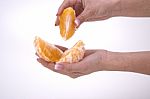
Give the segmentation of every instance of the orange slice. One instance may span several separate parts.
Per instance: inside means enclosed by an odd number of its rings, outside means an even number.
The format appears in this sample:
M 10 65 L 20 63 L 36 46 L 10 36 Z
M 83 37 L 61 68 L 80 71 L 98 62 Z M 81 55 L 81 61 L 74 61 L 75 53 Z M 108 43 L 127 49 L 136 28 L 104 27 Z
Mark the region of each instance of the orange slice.
M 83 40 L 82 42 L 81 40 L 79 41 L 70 49 L 65 51 L 62 56 L 60 60 L 59 61 L 59 62 L 63 62 L 72 63 L 78 62 L 82 59 L 83 59 L 85 51 Z
M 35 37 L 34 43 L 36 50 L 36 51 L 40 58 L 44 59 L 46 61 L 51 62 L 55 62 L 59 61 L 59 60 L 61 57 L 63 53 L 60 49 L 53 45 L 48 43 L 40 38 L 41 37 Z
M 60 30 L 60 33 L 61 35 L 64 40 L 67 40 L 72 37 L 75 31 L 75 23 L 74 23 L 76 15 L 75 17 L 75 10 L 74 12 L 73 8 L 69 7 L 65 9 L 64 10 L 62 14 L 61 14 L 59 18 L 60 22 L 59 26 Z

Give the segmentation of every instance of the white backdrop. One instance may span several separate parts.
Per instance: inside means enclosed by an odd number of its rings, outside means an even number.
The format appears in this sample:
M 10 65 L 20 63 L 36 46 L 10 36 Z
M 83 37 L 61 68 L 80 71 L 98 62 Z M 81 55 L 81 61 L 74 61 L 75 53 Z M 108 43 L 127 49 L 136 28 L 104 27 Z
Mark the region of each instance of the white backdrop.
M 86 45 L 85 48 L 106 49 L 112 51 L 126 52 L 127 51 L 137 51 L 150 50 L 150 18 L 126 18 L 120 17 L 98 22 L 85 23 L 78 29 L 73 37 L 69 40 L 65 42 L 60 36 L 59 32 L 59 28 L 54 26 L 56 16 L 57 9 L 63 0 L 1 0 L 0 3 L 0 99 L 150 99 L 150 76 L 135 73 L 121 72 L 114 72 L 102 71 L 98 72 L 85 76 L 75 79 L 70 78 L 66 76 L 53 72 L 44 67 L 36 61 L 35 51 L 33 45 L 33 41 L 35 36 L 37 35 L 50 42 L 50 43 L 59 44 L 67 47 L 71 47 L 76 42 L 80 39 L 84 41 Z

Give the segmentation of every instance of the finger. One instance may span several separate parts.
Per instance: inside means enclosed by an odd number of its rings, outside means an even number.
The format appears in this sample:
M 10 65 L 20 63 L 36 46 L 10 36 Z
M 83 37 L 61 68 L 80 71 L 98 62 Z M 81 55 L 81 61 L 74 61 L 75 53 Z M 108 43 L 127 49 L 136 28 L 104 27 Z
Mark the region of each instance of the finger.
M 75 20 L 76 28 L 79 28 L 80 25 L 87 20 L 87 19 L 90 15 L 89 16 L 88 10 L 84 9 L 84 10 L 81 14 L 77 16 Z
M 39 56 L 36 51 L 35 55 L 39 57 Z
M 83 4 L 78 3 L 77 4 L 73 6 L 73 8 L 75 11 L 76 17 L 82 13 L 84 9 L 82 5 Z
M 54 63 L 51 63 L 44 60 L 40 58 L 37 58 L 37 61 L 43 65 L 45 67 L 49 68 L 50 66 L 48 65 L 54 65 Z
M 60 7 L 59 7 L 58 11 L 56 15 L 59 16 L 60 16 L 64 9 L 70 6 L 69 3 L 69 1 L 68 0 L 64 0 Z
M 55 26 L 58 26 L 59 24 L 59 17 L 58 15 L 55 22 Z
M 75 72 L 80 72 L 84 71 L 85 67 L 84 69 L 84 63 L 83 65 L 81 60 L 80 62 L 74 63 L 56 63 L 55 65 L 55 69 L 61 71 Z
M 36 60 L 43 65 L 45 67 L 53 71 L 61 74 L 70 76 L 70 73 L 66 71 L 59 71 L 54 68 L 55 66 L 55 64 L 51 62 L 44 61 L 43 59 L 39 58 Z
M 39 58 L 36 60 L 43 65 L 45 67 L 55 72 L 57 72 L 54 68 L 54 63 L 45 61 L 43 59 Z
M 57 16 L 61 15 L 61 14 L 65 8 L 69 7 L 73 7 L 75 5 L 82 4 L 81 0 L 64 0 L 60 7 L 59 8 L 57 14 Z
M 55 46 L 57 47 L 63 51 L 63 52 L 67 50 L 67 48 L 62 46 L 56 45 Z
M 108 16 L 98 16 L 100 17 L 96 17 L 92 18 L 94 17 L 89 17 L 87 21 L 88 22 L 92 21 L 105 20 L 111 18 Z
M 56 72 L 58 71 L 54 69 L 54 63 L 45 61 L 43 59 L 39 58 L 36 60 L 43 65 L 45 67 L 55 72 Z

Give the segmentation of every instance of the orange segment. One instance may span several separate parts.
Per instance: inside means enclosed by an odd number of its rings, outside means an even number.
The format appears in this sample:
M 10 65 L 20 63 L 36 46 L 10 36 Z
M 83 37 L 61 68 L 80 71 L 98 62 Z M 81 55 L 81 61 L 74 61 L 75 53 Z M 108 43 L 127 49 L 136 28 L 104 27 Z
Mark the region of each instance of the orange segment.
M 59 26 L 60 30 L 60 33 L 63 39 L 66 40 L 67 40 L 72 37 L 75 31 L 75 22 L 74 24 L 75 18 L 75 10 L 74 12 L 73 8 L 69 7 L 65 9 L 64 10 L 62 14 L 61 14 L 59 18 L 60 22 Z
M 67 50 L 63 53 L 62 50 L 61 50 L 55 46 L 51 44 L 50 44 L 43 40 L 39 37 L 36 37 L 34 41 L 34 46 L 35 44 L 36 51 L 40 58 L 44 59 L 45 61 L 52 62 L 62 62 L 71 63 L 78 62 L 82 59 L 83 59 L 85 51 L 83 40 L 82 42 L 81 40 L 76 43 L 71 49 Z
M 63 53 L 60 49 L 53 45 L 46 42 L 39 37 L 35 37 L 34 43 L 36 50 L 36 51 L 40 58 L 44 59 L 46 61 L 51 62 L 55 62 L 59 61 L 59 60 L 61 57 Z
M 64 52 L 60 60 L 58 61 L 60 62 L 64 62 L 71 63 L 78 62 L 83 58 L 85 51 L 83 40 L 82 42 L 81 40 L 79 41 L 70 49 Z

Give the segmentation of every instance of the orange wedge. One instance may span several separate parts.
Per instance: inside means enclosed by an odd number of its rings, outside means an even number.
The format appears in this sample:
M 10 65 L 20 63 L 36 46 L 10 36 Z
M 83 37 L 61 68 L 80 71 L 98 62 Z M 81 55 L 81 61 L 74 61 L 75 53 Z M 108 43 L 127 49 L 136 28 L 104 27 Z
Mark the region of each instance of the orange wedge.
M 34 45 L 36 49 L 36 51 L 40 58 L 44 59 L 46 61 L 51 62 L 55 62 L 59 61 L 59 60 L 62 56 L 63 53 L 60 49 L 53 45 L 48 43 L 40 38 L 41 37 L 35 37 L 34 44 Z
M 78 62 L 82 59 L 83 59 L 85 51 L 83 40 L 82 42 L 81 40 L 79 41 L 70 49 L 65 51 L 62 56 L 60 60 L 59 61 L 59 62 L 63 62 L 72 63 Z
M 64 9 L 63 13 L 61 14 L 59 18 L 60 22 L 59 26 L 60 30 L 60 33 L 63 39 L 66 40 L 67 40 L 72 37 L 75 31 L 75 22 L 74 24 L 75 19 L 76 15 L 75 17 L 75 12 L 72 7 L 67 7 L 69 8 Z
M 45 61 L 52 62 L 60 62 L 71 63 L 78 62 L 82 59 L 83 59 L 85 51 L 83 40 L 82 42 L 81 40 L 76 43 L 72 48 L 67 50 L 63 53 L 63 51 L 57 47 L 53 45 L 48 43 L 40 38 L 41 37 L 36 37 L 34 41 L 34 45 L 36 49 L 36 51 L 40 58 L 44 59 Z

